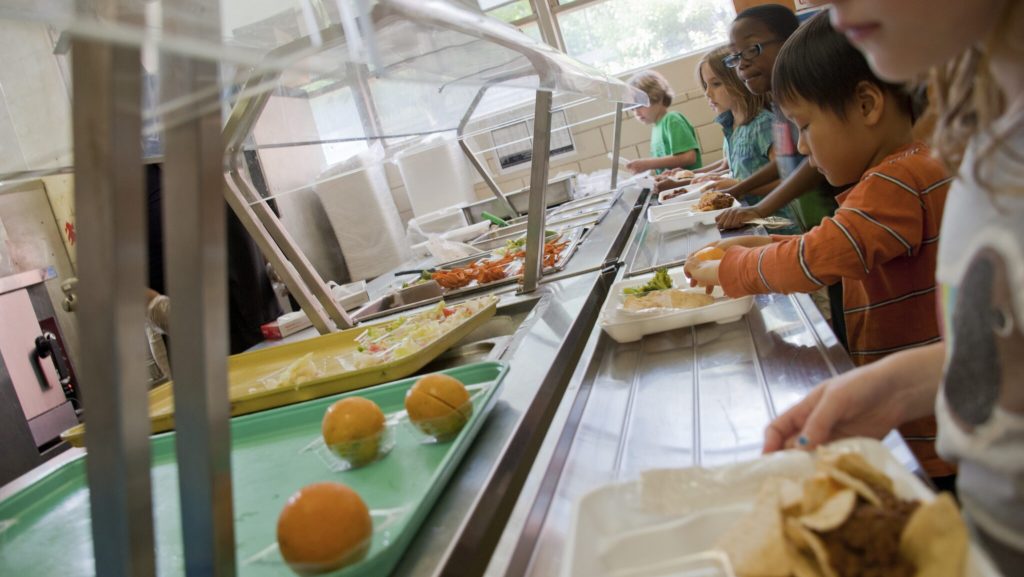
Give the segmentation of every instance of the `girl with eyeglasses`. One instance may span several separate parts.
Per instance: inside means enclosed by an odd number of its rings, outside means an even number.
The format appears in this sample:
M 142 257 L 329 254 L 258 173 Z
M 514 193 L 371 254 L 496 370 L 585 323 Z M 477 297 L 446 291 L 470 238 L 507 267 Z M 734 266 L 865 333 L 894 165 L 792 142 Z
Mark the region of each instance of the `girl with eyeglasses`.
M 934 144 L 951 165 L 959 164 L 959 173 L 949 192 L 938 245 L 937 302 L 944 329 L 944 341 L 897 354 L 826 381 L 768 427 L 764 451 L 773 451 L 792 445 L 811 447 L 847 436 L 883 436 L 894 427 L 913 418 L 934 414 L 938 420 L 938 453 L 959 464 L 957 487 L 965 518 L 972 529 L 972 537 L 996 563 L 1004 575 L 1019 575 L 1024 561 L 1024 241 L 1024 3 L 1014 0 L 900 0 L 833 0 L 830 14 L 833 25 L 864 53 L 876 73 L 889 80 L 917 80 L 930 69 L 940 114 Z

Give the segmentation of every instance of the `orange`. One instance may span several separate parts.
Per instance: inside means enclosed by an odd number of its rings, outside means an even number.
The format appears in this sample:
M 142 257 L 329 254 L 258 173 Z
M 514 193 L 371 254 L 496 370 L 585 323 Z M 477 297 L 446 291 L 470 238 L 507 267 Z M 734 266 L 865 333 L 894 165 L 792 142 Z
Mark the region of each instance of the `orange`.
M 306 486 L 291 496 L 279 515 L 277 526 L 277 540 L 282 556 L 291 569 L 300 575 L 311 575 L 332 571 L 361 560 L 368 551 L 372 537 L 372 520 L 367 506 L 356 492 L 344 484 L 333 482 L 321 482 Z
M 408 392 L 405 399 L 405 407 L 412 423 L 425 434 L 443 442 L 454 438 L 470 418 L 473 409 L 469 394 L 464 385 L 459 380 L 444 374 L 431 374 L 420 378 Z
M 385 417 L 378 405 L 371 400 L 361 397 L 349 397 L 336 402 L 327 409 L 322 422 L 322 434 L 326 445 L 337 455 L 348 462 L 351 466 L 356 467 L 372 462 L 377 456 L 380 448 L 382 433 L 385 427 Z
M 721 260 L 725 255 L 725 251 L 717 246 L 709 246 L 698 251 L 692 256 L 697 260 L 704 261 Z

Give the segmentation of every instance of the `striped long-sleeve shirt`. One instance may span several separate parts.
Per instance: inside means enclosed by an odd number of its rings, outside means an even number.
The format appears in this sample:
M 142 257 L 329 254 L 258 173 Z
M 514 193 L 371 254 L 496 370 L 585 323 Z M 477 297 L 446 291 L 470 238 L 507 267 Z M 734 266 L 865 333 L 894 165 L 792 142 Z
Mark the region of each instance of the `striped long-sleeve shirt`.
M 723 290 L 730 296 L 776 292 L 811 292 L 836 282 L 843 281 L 844 308 L 850 354 L 856 364 L 865 364 L 893 352 L 941 340 L 937 319 L 935 275 L 939 229 L 950 179 L 945 169 L 924 144 L 914 143 L 895 152 L 864 174 L 859 183 L 837 197 L 840 205 L 835 214 L 802 236 L 773 236 L 774 243 L 758 248 L 730 247 L 720 265 L 719 276 Z

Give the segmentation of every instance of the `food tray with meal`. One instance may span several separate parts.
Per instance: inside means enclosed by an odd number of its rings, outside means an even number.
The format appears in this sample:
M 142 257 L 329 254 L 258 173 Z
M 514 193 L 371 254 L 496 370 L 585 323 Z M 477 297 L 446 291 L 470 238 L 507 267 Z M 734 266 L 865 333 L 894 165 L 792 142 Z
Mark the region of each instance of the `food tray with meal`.
M 429 277 L 440 285 L 445 295 L 449 297 L 461 295 L 515 282 L 521 277 L 525 259 L 525 235 L 504 241 L 504 246 L 487 253 L 453 261 L 438 266 L 424 273 L 422 279 Z M 544 272 L 553 272 L 563 269 L 581 241 L 584 232 L 584 228 L 576 228 L 548 235 L 544 246 Z
M 333 396 L 238 418 L 231 421 L 231 460 L 238 573 L 252 577 L 294 577 L 292 567 L 323 572 L 342 562 L 350 565 L 330 574 L 341 577 L 390 575 L 491 411 L 507 365 L 486 361 L 418 379 L 406 379 L 359 392 Z M 92 577 L 95 573 L 85 455 L 69 461 L 0 502 L 0 574 L 48 577 Z M 152 484 L 157 573 L 164 576 L 185 574 L 174 432 L 151 438 Z M 384 419 L 376 422 L 393 430 L 388 452 L 372 446 L 378 452 L 368 463 L 344 471 L 332 466 L 333 452 L 326 450 L 327 435 L 338 435 L 325 417 L 343 403 L 362 405 Z M 467 402 L 455 417 L 451 440 L 428 442 L 421 429 L 432 420 L 421 418 L 420 396 L 433 392 L 432 386 L 441 381 L 457 381 Z M 301 499 L 313 506 L 314 519 L 302 519 L 294 504 Z M 53 553 L 56 542 L 61 553 Z
M 449 306 L 442 301 L 425 310 L 385 322 L 367 325 L 265 349 L 233 355 L 228 360 L 228 388 L 232 417 L 371 386 L 412 375 L 493 316 L 499 299 L 495 296 L 485 296 Z M 153 388 L 148 395 L 151 426 L 154 433 L 170 430 L 174 427 L 173 381 Z M 62 438 L 75 446 L 84 446 L 85 425 L 81 424 L 62 433 Z
M 881 575 L 908 576 L 994 577 L 998 574 L 982 551 L 968 544 L 967 530 L 950 495 L 937 496 L 897 461 L 883 444 L 870 439 L 848 439 L 815 452 L 788 451 L 725 467 L 651 470 L 643 473 L 638 481 L 603 486 L 583 496 L 575 505 L 562 571 L 563 577 L 644 577 L 697 574 L 712 577 Z
M 724 323 L 736 321 L 750 310 L 753 300 L 751 296 L 734 299 L 725 296 L 720 287 L 716 287 L 713 293 L 708 295 L 703 288 L 689 288 L 688 280 L 681 268 L 671 272 L 663 268 L 653 273 L 624 280 L 614 283 L 600 313 L 600 327 L 617 342 L 623 343 L 636 341 L 647 335 L 711 322 Z
M 713 180 L 699 183 L 686 185 L 661 191 L 658 196 L 658 201 L 662 204 L 671 204 L 699 199 L 702 194 L 713 184 Z
M 739 201 L 730 195 L 715 191 L 709 191 L 701 194 L 698 199 L 664 205 L 648 207 L 647 219 L 655 229 L 663 233 L 685 230 L 698 225 L 714 225 L 716 216 L 726 209 L 740 206 Z

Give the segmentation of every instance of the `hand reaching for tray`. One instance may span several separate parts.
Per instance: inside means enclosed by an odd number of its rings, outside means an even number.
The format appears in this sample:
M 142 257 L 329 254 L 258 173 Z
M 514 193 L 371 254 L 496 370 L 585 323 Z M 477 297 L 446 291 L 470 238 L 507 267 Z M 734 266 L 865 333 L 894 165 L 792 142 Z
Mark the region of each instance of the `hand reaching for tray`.
M 848 437 L 865 436 L 880 439 L 896 426 L 933 413 L 941 375 L 945 350 L 942 342 L 894 354 L 879 361 L 847 372 L 821 383 L 802 400 L 772 422 L 766 430 L 763 452 L 767 453 L 795 447 L 810 449 L 822 444 Z
M 748 221 L 764 217 L 754 208 L 750 207 L 737 207 L 728 209 L 721 213 L 716 218 L 716 223 L 720 230 L 729 230 L 743 227 Z

